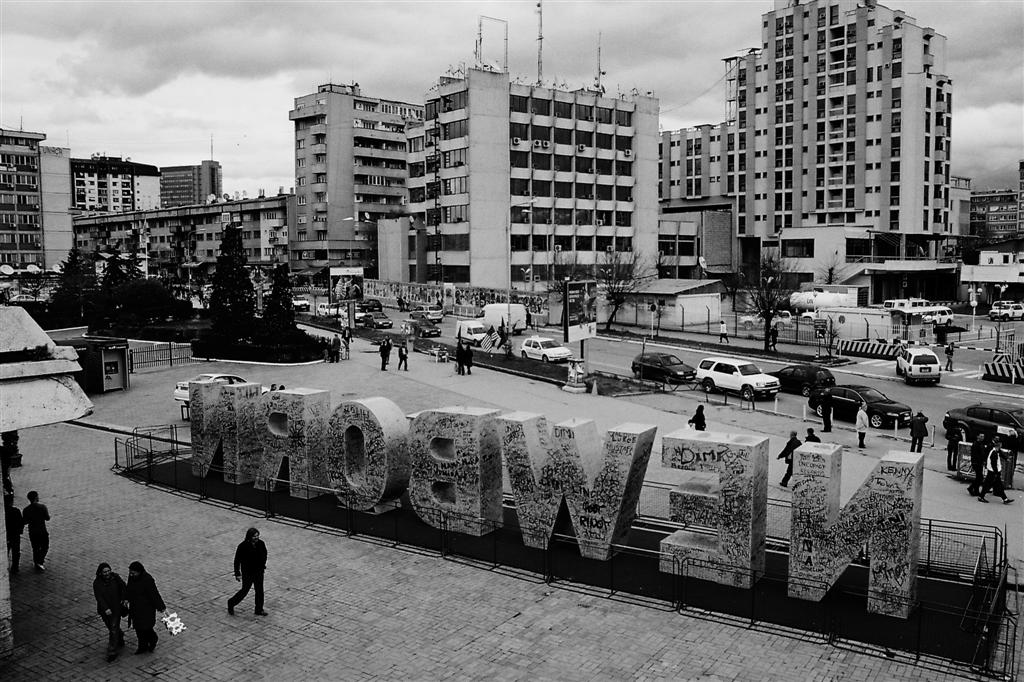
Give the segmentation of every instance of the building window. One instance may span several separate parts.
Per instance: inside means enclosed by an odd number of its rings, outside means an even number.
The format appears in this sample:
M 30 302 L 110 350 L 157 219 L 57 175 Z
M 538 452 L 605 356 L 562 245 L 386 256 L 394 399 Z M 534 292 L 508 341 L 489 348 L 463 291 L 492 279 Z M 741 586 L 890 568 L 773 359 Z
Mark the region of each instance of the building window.
M 814 239 L 782 239 L 782 256 L 786 258 L 814 258 Z

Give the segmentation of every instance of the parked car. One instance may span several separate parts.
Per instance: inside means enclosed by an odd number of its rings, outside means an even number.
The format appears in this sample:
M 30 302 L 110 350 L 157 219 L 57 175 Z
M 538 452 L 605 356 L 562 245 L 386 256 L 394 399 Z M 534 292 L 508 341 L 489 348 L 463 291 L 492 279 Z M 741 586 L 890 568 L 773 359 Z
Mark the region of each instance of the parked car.
M 712 357 L 701 360 L 696 367 L 696 379 L 707 393 L 717 391 L 738 393 L 744 400 L 751 401 L 758 397 L 771 397 L 777 394 L 781 385 L 777 378 L 764 373 L 750 361 L 737 359 Z
M 184 381 L 177 382 L 173 392 L 173 399 L 188 404 L 189 402 L 189 383 L 193 381 L 213 381 L 217 383 L 228 384 L 233 384 L 244 383 L 248 380 L 236 375 L 216 373 L 205 373 L 196 376 Z M 267 392 L 268 388 L 264 387 L 262 392 Z
M 376 329 L 393 328 L 393 321 L 384 313 L 380 311 L 375 311 L 373 312 L 367 312 L 363 313 L 363 324 L 370 328 Z M 357 314 L 357 321 L 359 319 Z
M 366 298 L 357 302 L 356 307 L 358 311 L 365 312 L 383 312 L 383 307 L 380 300 L 371 298 Z
M 977 403 L 969 406 L 952 409 L 945 413 L 943 423 L 947 436 L 953 431 L 959 431 L 962 440 L 973 441 L 978 433 L 983 433 L 989 436 L 999 434 L 1005 446 L 1019 450 L 1024 449 L 1024 405 L 1005 403 Z
M 660 381 L 667 383 L 682 383 L 694 381 L 696 375 L 695 368 L 685 363 L 674 354 L 657 352 L 646 352 L 634 357 L 631 364 L 632 372 L 636 378 Z
M 550 337 L 532 336 L 523 340 L 521 347 L 521 357 L 535 359 L 545 362 L 567 362 L 572 356 L 571 350 Z
M 473 319 L 469 320 L 459 320 L 457 324 L 455 338 L 464 341 L 470 342 L 477 346 L 481 345 L 483 340 L 487 334 L 488 330 L 478 319 Z
M 747 330 L 764 328 L 764 319 L 760 314 L 756 314 L 745 315 L 739 319 L 739 323 L 743 328 Z M 793 315 L 788 311 L 777 311 L 772 319 L 772 325 L 789 326 L 796 324 Z
M 905 383 L 909 384 L 917 382 L 939 384 L 941 375 L 941 367 L 938 356 L 928 348 L 914 347 L 905 347 L 897 353 L 896 364 L 896 375 L 904 377 Z
M 311 305 L 309 300 L 305 298 L 301 297 L 292 297 L 292 303 L 293 309 L 297 312 L 309 312 L 311 309 Z
M 1018 303 L 1010 303 L 997 307 L 993 306 L 989 313 L 989 320 L 1000 320 L 1006 321 L 1011 320 L 1020 320 L 1024 319 L 1024 304 Z
M 413 335 L 420 338 L 437 337 L 441 336 L 442 332 L 439 326 L 425 318 L 410 318 L 405 322 L 409 327 Z
M 833 408 L 833 419 L 854 422 L 861 401 L 867 403 L 867 411 L 870 425 L 875 428 L 891 427 L 894 423 L 900 427 L 909 425 L 912 414 L 911 408 L 907 405 L 893 400 L 874 388 L 861 385 L 839 385 L 829 388 L 812 391 L 807 404 L 821 417 L 821 399 L 825 393 L 831 393 Z
M 768 374 L 777 378 L 780 383 L 780 390 L 799 394 L 805 397 L 809 396 L 813 390 L 835 386 L 836 382 L 833 374 L 826 368 L 811 364 L 798 364 L 788 366 L 778 370 L 768 372 Z
M 442 307 L 436 304 L 419 304 L 414 306 L 410 312 L 413 313 L 424 313 L 431 322 L 441 322 L 444 317 L 444 313 Z

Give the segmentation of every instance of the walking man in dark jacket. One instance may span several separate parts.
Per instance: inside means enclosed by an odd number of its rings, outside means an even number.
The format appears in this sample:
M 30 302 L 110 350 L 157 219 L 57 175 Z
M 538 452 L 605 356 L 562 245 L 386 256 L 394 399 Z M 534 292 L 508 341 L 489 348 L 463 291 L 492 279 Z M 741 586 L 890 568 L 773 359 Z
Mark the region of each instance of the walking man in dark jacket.
M 3 495 L 5 519 L 7 550 L 11 558 L 10 575 L 19 573 L 20 555 L 20 546 L 24 525 L 22 513 L 13 503 L 14 497 L 12 493 Z
M 1006 495 L 1002 478 L 1001 443 L 1000 435 L 995 435 L 992 441 L 992 446 L 987 454 L 984 465 L 985 480 L 977 500 L 985 503 L 989 502 L 985 496 L 988 491 L 993 491 L 996 496 L 1001 498 L 1004 504 L 1009 504 L 1014 501 Z
M 968 490 L 969 494 L 973 496 L 979 495 L 984 481 L 984 476 L 985 460 L 987 455 L 988 449 L 986 445 L 986 435 L 983 433 L 978 433 L 974 442 L 971 446 L 971 464 L 974 475 L 974 481 L 969 485 Z
M 826 390 L 821 399 L 820 404 L 823 423 L 822 432 L 827 433 L 831 432 L 832 428 L 832 416 L 833 406 L 831 393 Z
M 797 431 L 790 431 L 790 437 L 782 452 L 778 455 L 777 459 L 784 459 L 787 464 L 787 470 L 780 484 L 783 487 L 787 487 L 793 472 L 793 454 L 796 449 L 800 447 L 802 443 L 797 437 Z
M 28 527 L 29 537 L 33 552 L 33 561 L 37 571 L 45 571 L 45 559 L 48 552 L 49 538 L 46 522 L 50 520 L 50 516 L 47 507 L 38 501 L 39 497 L 38 492 L 33 490 L 26 495 L 30 503 L 23 511 L 24 524 Z
M 385 337 L 381 342 L 379 347 L 379 351 L 381 359 L 381 370 L 386 372 L 387 366 L 390 360 L 390 355 L 392 347 L 392 344 L 389 337 Z
M 268 554 L 266 546 L 260 538 L 260 534 L 257 528 L 253 527 L 247 530 L 245 538 L 237 547 L 234 559 L 234 573 L 236 581 L 241 581 L 242 585 L 238 592 L 229 599 L 227 607 L 229 614 L 234 615 L 234 607 L 243 600 L 251 588 L 255 587 L 255 615 L 262 616 L 269 615 L 263 610 L 264 600 L 264 576 Z
M 403 341 L 398 344 L 398 362 L 397 369 L 400 370 L 408 371 L 408 352 L 406 342 Z
M 922 451 L 923 441 L 928 432 L 927 426 L 928 418 L 924 415 L 922 411 L 919 411 L 911 420 L 910 426 L 911 444 L 910 451 L 919 453 Z
M 955 429 L 947 434 L 947 471 L 958 471 L 958 462 L 959 444 L 961 441 L 961 434 L 959 429 Z
M 807 428 L 807 434 L 805 438 L 805 443 L 820 443 L 821 441 L 819 437 L 815 433 L 814 428 Z

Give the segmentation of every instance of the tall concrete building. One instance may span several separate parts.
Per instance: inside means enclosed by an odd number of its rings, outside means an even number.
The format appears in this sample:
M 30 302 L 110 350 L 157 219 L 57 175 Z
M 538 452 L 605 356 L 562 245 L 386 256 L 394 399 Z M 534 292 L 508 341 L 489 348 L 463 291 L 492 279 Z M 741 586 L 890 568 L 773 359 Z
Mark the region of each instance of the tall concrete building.
M 43 133 L 0 129 L 0 265 L 9 265 L 16 269 L 24 269 L 28 266 L 51 268 L 64 260 L 72 245 L 69 149 L 40 145 L 47 136 Z
M 966 236 L 971 236 L 971 178 L 952 175 L 950 179 L 950 223 L 953 235 Z
M 220 163 L 214 160 L 204 160 L 198 165 L 176 166 L 168 166 L 160 168 L 160 207 L 167 208 L 206 203 L 211 195 L 220 198 L 223 192 L 222 171 Z
M 289 117 L 294 122 L 295 154 L 296 229 L 290 240 L 291 269 L 300 272 L 314 272 L 329 266 L 363 266 L 368 276 L 375 276 L 377 269 L 376 233 L 378 220 L 403 214 L 407 211 L 406 122 L 422 119 L 423 106 L 363 95 L 358 83 L 346 84 L 325 84 L 318 87 L 317 92 L 297 98 Z
M 640 257 L 656 261 L 658 216 L 657 189 L 658 100 L 650 96 L 610 97 L 592 89 L 568 90 L 510 82 L 509 73 L 469 67 L 461 77 L 443 77 L 427 96 L 424 122 L 409 128 L 409 202 L 414 221 L 412 232 L 426 233 L 426 255 L 409 259 L 410 280 L 450 282 L 474 286 L 544 291 L 552 278 L 594 272 L 600 265 Z
M 73 206 L 80 211 L 110 213 L 158 208 L 160 199 L 160 172 L 156 166 L 138 163 L 118 157 L 109 157 L 95 154 L 88 159 L 72 158 L 70 163 L 73 180 Z
M 694 170 L 676 178 L 663 174 L 663 181 L 677 179 L 683 184 L 662 188 L 663 205 L 732 199 L 739 269 L 755 275 L 763 250 L 768 249 L 791 261 L 799 280 L 812 280 L 825 268 L 841 264 L 843 280 L 870 285 L 872 301 L 909 295 L 952 299 L 955 263 L 943 261 L 943 243 L 956 232 L 949 219 L 951 82 L 946 73 L 945 38 L 932 28 L 920 26 L 902 11 L 885 7 L 872 0 L 776 0 L 773 10 L 762 16 L 762 46 L 726 59 L 727 119 L 721 126 L 705 126 L 693 134 L 694 154 L 678 158 Z M 698 136 L 702 141 L 701 155 L 695 154 Z
M 987 240 L 997 240 L 1011 238 L 1017 236 L 1019 228 L 1019 191 L 1014 188 L 975 190 L 971 192 L 971 233 Z

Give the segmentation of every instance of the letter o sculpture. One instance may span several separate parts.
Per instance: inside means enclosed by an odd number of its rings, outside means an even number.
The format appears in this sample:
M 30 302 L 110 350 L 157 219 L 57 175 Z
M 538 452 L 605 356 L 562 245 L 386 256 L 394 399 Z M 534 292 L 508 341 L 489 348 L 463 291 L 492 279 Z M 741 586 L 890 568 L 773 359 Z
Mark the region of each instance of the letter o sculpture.
M 343 505 L 360 510 L 369 510 L 378 505 L 400 497 L 409 483 L 410 467 L 407 444 L 408 424 L 407 417 L 394 402 L 381 396 L 344 402 L 333 411 L 328 424 L 327 462 L 328 476 L 339 500 Z

